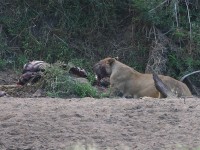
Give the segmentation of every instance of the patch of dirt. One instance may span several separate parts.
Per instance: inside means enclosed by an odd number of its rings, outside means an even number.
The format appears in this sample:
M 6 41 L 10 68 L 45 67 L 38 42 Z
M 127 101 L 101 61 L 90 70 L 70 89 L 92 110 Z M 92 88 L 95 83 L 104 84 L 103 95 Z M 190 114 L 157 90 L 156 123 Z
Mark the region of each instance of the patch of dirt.
M 17 85 L 17 82 L 19 78 L 21 75 L 21 73 L 13 70 L 6 70 L 4 71 L 0 71 L 0 97 L 2 96 L 1 93 L 4 92 L 6 93 L 6 96 L 13 97 L 28 98 L 32 97 L 35 92 L 41 87 L 40 83 L 35 84 L 33 85 L 21 86 Z
M 83 145 L 92 145 L 94 144 L 97 149 L 102 150 L 110 149 L 111 150 L 129 150 L 136 149 L 140 150 L 151 149 L 158 150 L 162 149 L 167 150 L 196 148 L 200 146 L 200 99 L 195 98 L 179 99 L 163 99 L 161 100 L 155 99 L 98 99 L 88 98 L 76 99 L 30 98 L 0 98 L 0 149 L 3 150 L 13 149 L 24 150 L 64 150 L 73 149 L 73 146 L 79 143 Z

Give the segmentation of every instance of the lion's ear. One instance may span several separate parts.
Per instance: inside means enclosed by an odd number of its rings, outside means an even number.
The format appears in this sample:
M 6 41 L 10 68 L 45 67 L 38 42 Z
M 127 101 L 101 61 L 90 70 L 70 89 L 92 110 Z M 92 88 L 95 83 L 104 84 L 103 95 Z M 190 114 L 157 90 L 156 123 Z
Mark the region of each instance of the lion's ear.
M 110 58 L 108 61 L 108 62 L 111 66 L 113 63 L 113 61 L 114 63 L 116 59 L 114 58 Z
M 114 59 L 119 60 L 119 57 L 117 56 L 118 57 L 114 57 Z

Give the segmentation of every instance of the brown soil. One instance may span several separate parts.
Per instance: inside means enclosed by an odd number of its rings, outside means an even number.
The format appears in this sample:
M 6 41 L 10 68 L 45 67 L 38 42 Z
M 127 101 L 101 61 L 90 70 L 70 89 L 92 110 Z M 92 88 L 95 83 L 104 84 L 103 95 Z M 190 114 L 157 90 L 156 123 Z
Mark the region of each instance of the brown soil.
M 162 149 L 167 150 L 177 149 L 180 150 L 200 148 L 200 99 L 195 98 L 179 99 L 120 99 L 100 99 L 86 98 L 78 99 L 38 98 L 22 98 L 2 97 L 0 100 L 0 150 L 109 150 L 145 150 L 149 149 L 158 150 Z M 0 84 L 15 84 L 19 76 L 19 75 L 10 71 L 0 73 Z M 21 92 L 24 90 L 16 90 L 16 96 L 23 97 L 31 96 L 34 93 Z M 97 149 L 91 149 L 91 145 Z M 34 91 L 28 90 L 25 91 L 32 92 Z
M 84 145 L 88 145 L 95 144 L 95 148 L 102 150 L 110 148 L 111 149 L 121 150 L 126 149 L 136 149 L 140 150 L 151 149 L 170 149 L 182 149 L 197 148 L 200 144 L 200 99 L 195 98 L 179 99 L 164 99 L 160 100 L 156 99 L 97 99 L 89 98 L 77 99 L 29 98 L 0 98 L 0 149 L 12 150 L 50 150 L 67 150 L 80 143 Z

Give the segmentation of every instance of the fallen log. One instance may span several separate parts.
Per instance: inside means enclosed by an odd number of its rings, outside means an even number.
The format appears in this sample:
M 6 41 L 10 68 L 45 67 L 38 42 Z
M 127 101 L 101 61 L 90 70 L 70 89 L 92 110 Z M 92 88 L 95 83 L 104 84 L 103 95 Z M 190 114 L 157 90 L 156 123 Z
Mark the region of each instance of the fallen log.
M 177 97 L 170 89 L 167 85 L 163 83 L 163 82 L 156 73 L 152 70 L 153 77 L 155 86 L 158 91 L 163 95 L 165 96 L 163 97 L 172 98 L 176 98 Z
M 0 85 L 0 90 L 5 89 L 17 88 L 18 86 L 20 89 L 21 86 L 15 84 L 13 85 Z

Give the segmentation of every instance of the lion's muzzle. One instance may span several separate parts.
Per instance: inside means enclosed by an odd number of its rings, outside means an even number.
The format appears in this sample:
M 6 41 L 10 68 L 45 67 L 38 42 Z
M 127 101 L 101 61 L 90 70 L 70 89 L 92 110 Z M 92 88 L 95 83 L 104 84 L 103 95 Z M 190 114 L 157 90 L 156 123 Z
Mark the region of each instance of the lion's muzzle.
M 111 76 L 106 72 L 105 66 L 99 62 L 95 64 L 93 68 L 94 71 L 97 76 L 97 79 L 100 80 L 103 78 Z

